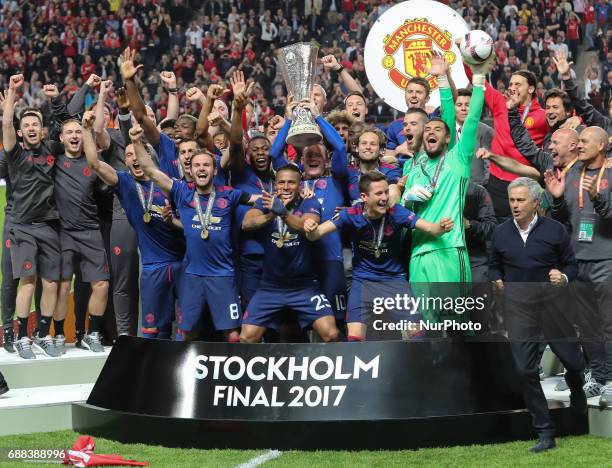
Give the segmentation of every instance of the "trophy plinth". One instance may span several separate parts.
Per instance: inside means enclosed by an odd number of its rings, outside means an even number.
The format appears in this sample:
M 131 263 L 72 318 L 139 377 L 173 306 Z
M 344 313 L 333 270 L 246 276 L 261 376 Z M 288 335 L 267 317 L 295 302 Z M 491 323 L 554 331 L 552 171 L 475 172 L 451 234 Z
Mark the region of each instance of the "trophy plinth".
M 312 90 L 316 68 L 318 52 L 318 47 L 310 43 L 297 43 L 279 49 L 278 54 L 279 65 L 288 91 L 296 102 L 311 98 Z M 310 111 L 302 107 L 296 107 L 293 113 L 293 122 L 288 134 L 287 143 L 297 147 L 302 147 L 320 143 L 322 139 L 322 134 Z

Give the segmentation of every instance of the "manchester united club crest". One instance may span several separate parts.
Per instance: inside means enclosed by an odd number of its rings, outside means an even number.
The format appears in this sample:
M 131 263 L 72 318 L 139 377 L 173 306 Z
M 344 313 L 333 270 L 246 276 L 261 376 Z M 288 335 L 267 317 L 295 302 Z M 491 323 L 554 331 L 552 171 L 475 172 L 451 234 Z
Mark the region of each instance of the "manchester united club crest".
M 428 81 L 431 91 L 427 106 L 434 108 L 440 105 L 439 87 L 436 78 L 429 73 L 434 53 L 444 56 L 449 64 L 449 70 L 457 88 L 465 87 L 469 84 L 455 39 L 464 35 L 470 30 L 460 14 L 445 4 L 429 0 L 409 0 L 400 2 L 387 10 L 377 19 L 370 29 L 364 46 L 364 63 L 368 80 L 377 95 L 388 105 L 402 112 L 407 109 L 405 90 L 409 81 L 415 78 L 420 78 Z
M 437 51 L 443 55 L 451 66 L 456 60 L 456 54 L 451 50 L 453 37 L 449 31 L 444 30 L 424 19 L 408 19 L 390 34 L 384 38 L 383 45 L 385 55 L 382 62 L 383 67 L 388 70 L 388 77 L 394 85 L 404 90 L 411 78 L 426 78 L 432 90 L 438 87 L 436 78 L 429 74 L 431 63 L 432 51 Z

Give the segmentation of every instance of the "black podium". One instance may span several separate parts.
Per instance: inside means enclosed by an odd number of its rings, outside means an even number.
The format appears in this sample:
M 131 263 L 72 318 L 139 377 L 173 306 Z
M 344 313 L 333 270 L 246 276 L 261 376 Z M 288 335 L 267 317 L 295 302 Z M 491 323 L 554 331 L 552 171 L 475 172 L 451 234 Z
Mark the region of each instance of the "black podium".
M 186 343 L 125 337 L 119 338 L 106 363 L 86 404 L 73 406 L 73 426 L 77 430 L 124 442 L 156 444 L 173 447 L 223 448 L 332 449 L 395 449 L 489 443 L 535 437 L 521 394 L 509 347 L 506 342 L 462 339 L 321 344 L 268 344 L 252 345 L 196 342 Z M 549 402 L 559 435 L 588 433 L 587 417 L 575 415 L 560 402 Z

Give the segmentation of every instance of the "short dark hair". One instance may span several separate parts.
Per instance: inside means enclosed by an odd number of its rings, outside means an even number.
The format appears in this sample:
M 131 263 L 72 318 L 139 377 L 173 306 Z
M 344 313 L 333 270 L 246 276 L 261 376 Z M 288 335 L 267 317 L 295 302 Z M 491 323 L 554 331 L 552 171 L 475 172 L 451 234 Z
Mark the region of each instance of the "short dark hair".
M 196 139 L 188 138 L 182 138 L 177 141 L 176 144 L 177 149 L 181 144 L 193 142 L 198 146 L 198 150 L 200 146 Z
M 568 93 L 558 88 L 552 88 L 546 92 L 544 96 L 544 104 L 550 98 L 558 98 L 562 100 L 563 105 L 566 112 L 570 112 L 573 111 L 574 107 L 572 100 Z
M 276 170 L 276 175 L 277 177 L 279 173 L 283 171 L 289 171 L 298 174 L 298 175 L 301 180 L 302 174 L 299 168 L 296 164 L 292 163 L 289 163 L 282 166 Z
M 472 94 L 472 90 L 467 88 L 461 88 L 457 90 L 457 97 L 463 96 L 464 97 L 470 97 L 471 99 Z
M 535 93 L 537 88 L 537 83 L 538 81 L 536 76 L 533 72 L 526 70 L 518 70 L 520 71 L 516 71 L 511 75 L 516 75 L 521 76 L 527 80 L 528 84 L 528 86 L 530 86 L 534 87 L 534 92 L 533 90 L 532 97 Z
M 160 129 L 164 129 L 174 127 L 176 123 L 176 119 L 164 119 L 160 124 Z
M 432 118 L 428 120 L 427 124 L 433 122 L 441 122 L 443 125 L 447 134 L 450 134 L 450 130 L 448 125 L 443 119 L 439 118 L 435 117 L 437 118 Z
M 24 109 L 23 110 L 20 115 L 18 121 L 18 122 L 20 126 L 21 122 L 25 117 L 32 116 L 36 117 L 40 122 L 42 127 L 43 126 L 43 122 L 42 113 L 38 108 L 32 107 L 28 107 Z
M 359 189 L 360 193 L 368 193 L 371 184 L 375 182 L 383 181 L 388 181 L 387 177 L 381 172 L 377 170 L 373 170 L 362 175 L 359 180 Z
M 429 82 L 424 78 L 420 77 L 414 77 L 408 81 L 408 85 L 413 83 L 421 86 L 425 88 L 426 92 L 426 95 L 429 96 L 431 89 Z
M 349 93 L 344 100 L 344 104 L 346 108 L 346 103 L 349 97 L 354 96 L 359 96 L 363 100 L 365 105 L 367 106 L 368 105 L 368 101 L 364 94 L 360 92 L 354 91 L 350 93 Z
M 418 114 L 422 116 L 425 120 L 429 120 L 429 116 L 426 111 L 421 108 L 414 107 L 410 107 L 406 112 L 405 115 L 416 114 Z
M 206 155 L 210 157 L 212 161 L 213 168 L 216 168 L 216 160 L 215 155 L 206 149 L 198 149 L 193 155 L 191 159 L 192 162 L 196 156 L 205 155 Z

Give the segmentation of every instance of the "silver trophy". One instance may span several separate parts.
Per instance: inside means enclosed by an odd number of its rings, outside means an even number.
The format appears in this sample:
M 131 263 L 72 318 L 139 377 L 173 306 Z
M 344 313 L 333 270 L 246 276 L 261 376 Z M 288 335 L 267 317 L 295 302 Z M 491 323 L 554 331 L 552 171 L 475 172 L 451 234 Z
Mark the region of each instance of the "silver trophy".
M 315 75 L 318 53 L 318 47 L 310 43 L 302 42 L 281 48 L 278 52 L 278 62 L 288 91 L 298 103 L 305 99 L 310 99 Z M 297 147 L 303 147 L 320 143 L 322 139 L 322 134 L 310 111 L 302 107 L 296 107 L 293 112 L 293 121 L 287 137 L 287 143 Z

